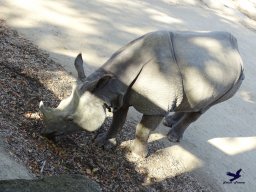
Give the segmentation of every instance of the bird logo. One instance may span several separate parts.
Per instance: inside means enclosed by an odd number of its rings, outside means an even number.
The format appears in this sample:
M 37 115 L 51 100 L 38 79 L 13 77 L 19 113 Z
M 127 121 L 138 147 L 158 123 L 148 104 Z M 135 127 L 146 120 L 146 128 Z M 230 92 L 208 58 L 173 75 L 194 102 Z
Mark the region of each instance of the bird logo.
M 234 177 L 230 179 L 230 182 L 234 181 L 235 180 L 236 180 L 241 177 L 240 173 L 242 170 L 243 169 L 238 169 L 240 170 L 236 171 L 236 173 L 227 172 L 226 174 L 231 177 Z

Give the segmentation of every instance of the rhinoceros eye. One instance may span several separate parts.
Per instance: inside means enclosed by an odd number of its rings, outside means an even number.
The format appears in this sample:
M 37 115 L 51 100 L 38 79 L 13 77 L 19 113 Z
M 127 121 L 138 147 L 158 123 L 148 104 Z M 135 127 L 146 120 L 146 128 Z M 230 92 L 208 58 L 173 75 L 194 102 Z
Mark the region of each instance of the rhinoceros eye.
M 73 121 L 73 117 L 74 116 L 70 115 L 66 117 L 66 120 L 70 122 Z

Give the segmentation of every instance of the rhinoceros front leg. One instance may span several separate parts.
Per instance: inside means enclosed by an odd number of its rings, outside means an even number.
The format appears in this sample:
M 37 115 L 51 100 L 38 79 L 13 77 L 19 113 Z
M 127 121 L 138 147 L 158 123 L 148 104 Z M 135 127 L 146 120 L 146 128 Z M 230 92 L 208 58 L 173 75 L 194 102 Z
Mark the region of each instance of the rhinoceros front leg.
M 148 153 L 147 142 L 151 131 L 155 130 L 162 120 L 164 118 L 161 116 L 157 116 L 143 115 L 141 122 L 137 125 L 136 130 L 135 140 L 132 147 L 132 152 L 137 155 L 142 157 L 146 157 Z
M 95 141 L 97 145 L 106 148 L 104 149 L 109 149 L 114 147 L 115 145 L 116 147 L 116 137 L 117 133 L 121 130 L 125 122 L 127 115 L 129 107 L 123 107 L 121 108 L 115 112 L 114 111 L 112 122 L 110 127 L 107 133 L 103 133 L 99 134 L 95 140 Z
M 198 119 L 202 114 L 201 112 L 186 112 L 188 113 L 184 113 L 181 117 L 180 115 L 179 121 L 175 123 L 172 127 L 172 128 L 169 132 L 167 136 L 169 140 L 169 141 L 174 142 L 179 142 L 180 140 L 183 136 L 183 134 L 187 128 L 190 124 Z

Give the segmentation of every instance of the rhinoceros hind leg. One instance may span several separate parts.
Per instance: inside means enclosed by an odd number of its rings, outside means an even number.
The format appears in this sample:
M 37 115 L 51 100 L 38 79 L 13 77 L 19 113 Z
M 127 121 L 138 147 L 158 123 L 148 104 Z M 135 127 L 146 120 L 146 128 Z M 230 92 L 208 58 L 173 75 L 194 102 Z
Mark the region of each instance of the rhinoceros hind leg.
M 183 112 L 176 112 L 172 115 L 167 116 L 164 118 L 163 125 L 171 128 L 182 118 L 185 113 Z
M 167 138 L 172 142 L 178 142 L 182 139 L 183 135 L 183 134 L 190 124 L 198 119 L 202 114 L 201 112 L 186 112 L 188 113 L 184 113 L 184 114 L 168 133 Z
M 132 147 L 132 153 L 138 156 L 142 157 L 146 157 L 148 153 L 147 142 L 151 131 L 155 130 L 155 128 L 159 125 L 163 118 L 162 116 L 155 116 L 147 115 L 143 115 L 141 122 L 137 125 L 136 130 L 135 140 Z
M 168 133 L 167 137 L 169 141 L 174 142 L 178 142 L 182 139 L 183 135 L 181 135 L 178 133 L 173 129 L 171 129 Z
M 115 138 L 117 134 L 122 128 L 125 122 L 127 115 L 129 107 L 122 107 L 122 108 L 113 113 L 113 119 L 110 127 L 106 134 L 104 133 L 98 134 L 95 140 L 96 145 L 97 145 L 104 148 L 105 149 L 110 149 L 116 146 L 117 143 Z

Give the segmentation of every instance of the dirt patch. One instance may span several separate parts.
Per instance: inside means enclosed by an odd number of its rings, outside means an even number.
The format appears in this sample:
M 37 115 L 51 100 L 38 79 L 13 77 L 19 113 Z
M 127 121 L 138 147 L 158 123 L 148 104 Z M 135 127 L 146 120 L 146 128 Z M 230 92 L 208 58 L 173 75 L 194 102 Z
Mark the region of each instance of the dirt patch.
M 150 167 L 154 168 L 155 164 L 171 158 L 157 153 L 149 158 L 132 162 L 128 160 L 129 156 L 127 149 L 133 139 L 135 130 L 135 123 L 130 121 L 126 122 L 124 129 L 120 135 L 119 141 L 125 141 L 116 150 L 105 151 L 93 145 L 93 140 L 98 132 L 94 133 L 81 132 L 68 136 L 58 138 L 55 143 L 41 136 L 40 131 L 44 125 L 38 112 L 38 105 L 41 100 L 49 102 L 46 105 L 56 106 L 61 99 L 69 94 L 71 90 L 72 78 L 62 67 L 49 58 L 49 55 L 44 52 L 27 40 L 21 37 L 16 31 L 9 29 L 6 25 L 4 20 L 0 20 L 0 108 L 0 130 L 4 137 L 10 152 L 15 159 L 25 164 L 30 171 L 37 177 L 65 174 L 80 174 L 85 175 L 99 183 L 104 191 L 210 191 L 189 174 L 179 174 L 175 169 L 175 164 L 170 165 L 169 169 L 173 169 L 173 173 L 172 177 L 166 178 L 160 180 L 155 178 Z M 103 127 L 99 132 L 106 130 L 110 123 L 111 119 L 107 119 Z M 156 142 L 150 145 L 150 152 L 162 144 Z M 164 176 L 164 168 L 156 173 Z

